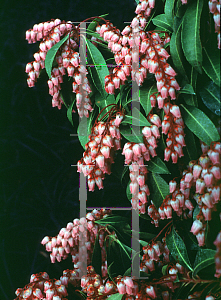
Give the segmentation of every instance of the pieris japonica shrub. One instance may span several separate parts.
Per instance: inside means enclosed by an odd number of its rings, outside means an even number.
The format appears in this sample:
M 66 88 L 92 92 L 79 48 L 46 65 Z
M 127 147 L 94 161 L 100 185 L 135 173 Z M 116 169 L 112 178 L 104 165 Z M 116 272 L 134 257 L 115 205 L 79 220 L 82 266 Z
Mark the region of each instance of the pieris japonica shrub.
M 220 95 L 219 91 L 220 81 L 219 59 L 220 37 L 220 2 L 213 0 L 208 1 L 198 0 L 155 0 L 137 1 L 134 19 L 121 31 L 109 21 L 107 15 L 97 16 L 84 20 L 80 24 L 56 19 L 36 24 L 25 33 L 28 43 L 39 43 L 39 49 L 34 55 L 34 61 L 27 63 L 26 69 L 28 86 L 32 88 L 45 68 L 49 78 L 47 82 L 53 106 L 59 109 L 67 109 L 67 116 L 73 126 L 78 126 L 79 141 L 84 149 L 83 157 L 77 162 L 77 171 L 87 178 L 88 192 L 103 188 L 103 182 L 110 173 L 117 156 L 124 156 L 123 178 L 129 182 L 125 191 L 132 207 L 146 225 L 144 232 L 137 232 L 140 248 L 139 252 L 131 248 L 130 239 L 133 231 L 128 220 L 107 209 L 95 209 L 78 219 L 70 220 L 55 237 L 45 236 L 41 242 L 50 253 L 51 263 L 59 262 L 71 256 L 73 264 L 57 279 L 50 279 L 46 272 L 33 274 L 25 287 L 16 290 L 16 299 L 42 299 L 53 300 L 68 299 L 69 290 L 73 299 L 182 299 L 221 299 L 221 221 L 220 189 L 221 185 L 220 158 L 221 153 L 220 132 Z M 140 277 L 133 276 L 131 262 L 138 255 Z M 72 113 L 79 114 L 79 124 L 73 124 Z M 83 268 L 87 268 L 87 275 L 82 273 Z

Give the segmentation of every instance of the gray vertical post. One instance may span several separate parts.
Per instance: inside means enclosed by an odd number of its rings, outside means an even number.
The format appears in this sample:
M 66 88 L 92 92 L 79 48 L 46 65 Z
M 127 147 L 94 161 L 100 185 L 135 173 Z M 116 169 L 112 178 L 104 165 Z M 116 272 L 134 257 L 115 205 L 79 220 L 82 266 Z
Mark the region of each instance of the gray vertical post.
M 135 253 L 139 253 L 140 249 L 139 238 L 139 209 L 138 211 L 137 207 L 135 211 L 132 207 L 132 256 L 133 258 L 131 270 L 132 268 L 132 276 L 133 276 L 138 279 L 140 276 L 140 259 L 138 254 L 133 257 L 133 251 L 135 251 Z M 134 124 L 134 119 L 140 120 L 140 111 L 139 92 L 139 88 L 138 84 L 136 80 L 132 80 L 132 125 L 133 131 L 136 135 L 140 135 L 140 130 L 139 123 Z M 132 35 L 133 33 L 134 44 L 132 48 L 132 71 L 134 75 L 139 73 L 139 45 L 136 44 L 136 42 L 140 37 L 138 25 L 134 28 L 133 27 Z M 139 168 L 135 173 L 136 178 L 138 177 L 139 173 Z
M 79 190 L 80 212 L 80 218 L 84 217 L 86 216 L 86 212 L 87 190 L 87 186 L 86 177 L 84 177 L 83 173 L 79 173 Z M 79 239 L 79 259 L 81 272 L 80 276 L 87 275 L 87 257 L 86 238 L 87 237 L 82 234 L 80 238 Z M 86 41 L 85 43 L 86 35 L 86 24 L 87 23 L 83 22 L 80 25 L 80 48 L 79 46 L 80 61 L 81 65 L 85 66 L 86 68 Z M 87 126 L 83 126 L 85 127 L 79 131 L 79 136 L 83 136 L 87 135 Z M 84 95 L 84 93 L 81 85 L 80 84 L 79 90 L 82 95 Z M 79 124 L 85 116 L 83 118 L 79 118 Z M 81 73 L 82 79 L 85 74 Z M 82 99 L 83 103 L 84 101 L 84 96 Z

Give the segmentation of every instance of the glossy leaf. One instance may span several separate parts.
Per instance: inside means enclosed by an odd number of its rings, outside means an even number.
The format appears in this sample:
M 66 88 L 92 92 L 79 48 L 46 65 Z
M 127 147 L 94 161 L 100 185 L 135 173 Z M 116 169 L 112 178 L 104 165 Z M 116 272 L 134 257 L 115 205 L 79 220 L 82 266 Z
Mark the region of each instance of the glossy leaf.
M 173 227 L 171 231 L 166 237 L 166 242 L 167 246 L 169 249 L 171 254 L 174 258 L 177 261 L 185 267 L 186 267 L 190 270 L 193 271 L 193 270 L 190 263 L 186 247 L 182 239 L 175 230 L 174 227 Z
M 215 126 L 212 122 L 207 116 L 206 114 L 197 108 L 192 106 L 188 106 L 188 105 L 185 106 L 181 104 L 181 110 L 184 121 L 188 128 L 200 139 L 208 145 L 213 141 L 218 141 L 219 139 L 219 135 L 217 130 Z
M 155 157 L 149 161 L 148 164 L 147 169 L 152 172 L 154 173 L 163 174 L 170 174 L 170 173 L 165 164 L 159 157 Z
M 95 103 L 100 109 L 101 110 L 107 106 L 111 104 L 115 104 L 116 101 L 114 95 L 112 95 L 106 94 L 106 95 L 105 99 L 102 94 L 96 93 L 95 98 Z M 104 110 L 104 114 L 105 113 L 111 109 L 111 106 L 109 107 L 108 108 Z
M 129 126 L 122 126 L 120 129 L 121 134 L 125 137 L 128 141 L 136 143 L 142 143 L 143 141 L 143 136 L 141 131 L 140 130 L 140 135 L 136 133 L 138 132 L 133 129 L 134 126 L 130 128 Z M 137 128 L 140 129 L 140 127 Z
M 220 104 L 221 106 L 220 99 L 220 88 L 212 81 L 210 81 L 207 85 L 202 87 L 199 92 L 203 102 L 213 113 L 220 116 Z
M 215 264 L 215 259 L 214 257 L 216 253 L 216 251 L 211 249 L 199 249 L 196 256 L 194 264 L 193 274 L 194 278 L 198 273 L 199 272 L 203 269 L 211 265 L 211 264 Z
M 171 55 L 175 68 L 178 73 L 184 77 L 186 77 L 186 74 L 183 62 L 184 62 L 184 56 L 181 43 L 181 34 L 182 22 L 179 20 L 180 23 L 176 31 L 173 32 L 171 37 L 170 44 L 170 51 Z
M 166 196 L 169 194 L 169 186 L 165 180 L 158 174 L 153 173 L 149 173 L 151 174 L 148 174 L 148 181 L 150 180 L 151 185 L 149 185 L 151 194 L 151 198 L 156 208 L 158 209 L 161 205 Z
M 69 106 L 67 110 L 67 117 L 70 122 L 72 125 L 73 126 L 74 126 L 72 118 L 72 114 L 73 108 L 75 101 L 73 101 Z
M 90 68 L 92 75 L 93 80 L 99 92 L 100 92 L 104 99 L 106 99 L 108 94 L 105 90 L 104 84 L 104 80 L 105 76 L 109 75 L 109 71 L 104 58 L 103 57 L 101 53 L 97 48 L 97 47 L 92 44 L 88 39 L 86 39 L 87 51 L 87 58 L 88 64 L 92 65 Z
M 125 218 L 121 216 L 115 215 L 112 215 L 108 216 L 100 220 L 95 221 L 95 223 L 105 226 L 105 225 L 109 224 L 114 226 L 115 225 L 119 225 L 126 224 L 128 220 Z
M 108 297 L 108 299 L 113 300 L 121 300 L 124 295 L 123 294 L 115 293 L 117 294 L 112 294 L 112 295 Z
M 183 148 L 184 152 L 186 149 L 188 156 L 188 161 L 187 163 L 192 160 L 194 160 L 198 159 L 197 147 L 195 141 L 194 134 L 187 128 L 189 127 L 185 127 L 184 131 L 185 133 L 185 139 L 186 147 Z M 185 151 L 184 153 L 184 158 L 185 156 Z
M 102 264 L 101 249 L 99 243 L 99 234 L 97 234 L 95 241 L 92 257 L 92 261 L 91 263 L 94 268 L 96 273 L 100 275 L 101 275 L 101 262 Z
M 195 208 L 194 207 L 193 216 L 193 221 L 195 221 L 198 214 L 200 213 L 201 209 L 197 204 Z
M 197 108 L 198 104 L 197 101 L 197 97 L 195 93 L 193 92 L 196 91 L 196 85 L 197 81 L 198 73 L 194 67 L 192 67 L 191 70 L 190 80 L 190 84 L 192 88 L 192 93 L 187 93 L 184 95 L 183 96 L 186 103 L 188 105 L 196 106 Z
M 220 86 L 220 54 L 218 49 L 215 49 L 213 47 L 206 49 L 207 48 L 203 48 L 203 68 L 207 75 L 219 86 Z
M 86 118 L 85 116 L 80 120 L 77 132 L 78 134 L 78 138 L 83 148 L 85 149 L 85 145 L 88 143 L 89 139 L 89 135 L 91 134 L 91 130 L 92 124 L 93 115 L 91 114 L 89 118 Z
M 181 35 L 182 47 L 186 58 L 189 63 L 200 73 L 202 73 L 202 47 L 200 37 L 200 21 L 203 5 L 203 0 L 197 0 L 189 3 L 188 4 L 187 9 L 183 18 Z
M 174 12 L 173 14 L 175 0 L 166 0 L 164 8 L 164 11 L 167 18 L 170 22 L 171 23 L 173 23 L 173 18 Z
M 195 95 L 195 93 L 193 89 L 192 85 L 188 84 L 186 84 L 179 92 L 183 94 L 191 94 Z
M 94 30 L 96 29 L 97 23 L 98 21 L 99 23 L 100 18 L 95 18 L 89 25 L 87 28 L 87 30 L 95 31 Z M 104 18 L 108 15 L 110 14 L 103 14 L 105 15 L 101 15 L 98 17 Z
M 130 180 L 127 185 L 126 192 L 127 197 L 130 201 L 132 199 L 132 195 L 130 191 Z
M 160 30 L 168 31 L 172 33 L 173 31 L 172 26 L 173 28 L 173 23 L 169 20 L 167 18 L 165 14 L 161 14 L 152 19 L 153 24 L 156 26 L 160 27 L 162 29 Z
M 158 91 L 156 86 L 155 84 L 150 88 L 142 87 L 139 89 L 140 95 L 140 103 L 142 106 L 147 116 L 152 108 L 151 106 L 150 97 L 152 94 Z
M 130 115 L 126 115 L 121 123 L 122 124 L 129 124 L 135 126 L 150 126 L 150 124 L 142 113 L 135 107 L 132 110 L 132 114 Z
M 49 77 L 50 78 L 51 78 L 51 74 L 53 62 L 55 57 L 58 50 L 68 38 L 69 36 L 69 34 L 67 35 L 61 40 L 57 43 L 50 49 L 48 51 L 46 55 L 45 62 L 45 68 L 47 73 Z

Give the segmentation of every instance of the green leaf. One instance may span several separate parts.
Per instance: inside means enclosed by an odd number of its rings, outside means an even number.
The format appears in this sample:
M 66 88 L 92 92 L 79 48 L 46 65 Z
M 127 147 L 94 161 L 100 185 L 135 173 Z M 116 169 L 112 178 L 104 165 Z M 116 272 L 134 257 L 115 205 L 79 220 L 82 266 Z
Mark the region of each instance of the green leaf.
M 88 64 L 93 65 L 90 68 L 92 75 L 92 77 L 96 87 L 103 97 L 105 99 L 106 99 L 108 94 L 105 90 L 104 80 L 105 76 L 109 75 L 109 71 L 104 58 L 100 51 L 87 39 L 86 38 L 87 52 L 87 58 Z
M 68 39 L 69 35 L 69 34 L 67 35 L 61 40 L 57 43 L 50 49 L 48 51 L 46 55 L 45 62 L 45 68 L 47 73 L 49 77 L 50 78 L 51 78 L 51 74 L 53 62 L 56 54 L 58 50 L 67 39 Z
M 164 265 L 162 268 L 162 275 L 165 276 L 167 275 L 167 271 L 168 265 Z
M 187 105 L 198 106 L 196 94 L 194 93 L 193 92 L 196 91 L 196 85 L 197 81 L 198 73 L 193 66 L 191 69 L 191 74 L 190 83 L 191 83 L 190 85 L 192 88 L 192 93 L 183 95 L 185 101 Z
M 196 276 L 198 272 L 212 264 L 215 264 L 215 259 L 214 257 L 216 253 L 216 251 L 211 249 L 199 249 L 196 256 L 194 264 L 193 274 L 194 278 Z
M 203 68 L 206 74 L 219 86 L 220 86 L 220 54 L 218 49 L 215 49 L 213 47 L 206 49 L 207 48 L 203 48 Z
M 158 91 L 156 86 L 155 84 L 149 88 L 143 87 L 142 86 L 139 90 L 140 94 L 140 103 L 142 106 L 147 116 L 152 108 L 151 106 L 150 97 L 152 94 Z
M 184 121 L 187 126 L 197 137 L 208 145 L 213 141 L 218 141 L 220 137 L 218 132 L 215 126 L 212 122 L 207 116 L 206 114 L 197 108 L 192 106 L 185 105 L 185 106 L 181 104 L 181 110 Z
M 156 26 L 160 27 L 162 29 L 160 30 L 168 31 L 172 33 L 173 31 L 173 23 L 169 20 L 167 18 L 165 14 L 161 14 L 152 19 L 153 24 Z
M 166 0 L 166 1 L 165 5 L 164 10 L 166 17 L 170 22 L 171 23 L 173 23 L 173 19 L 174 11 L 173 13 L 175 0 Z
M 95 268 L 95 272 L 100 275 L 101 275 L 101 267 L 102 261 L 101 250 L 99 242 L 99 234 L 97 234 L 95 241 L 92 257 L 92 261 L 91 263 L 94 268 Z
M 192 160 L 197 160 L 198 158 L 197 147 L 196 145 L 194 136 L 192 132 L 186 127 L 184 129 L 185 135 L 185 139 L 186 147 L 184 148 L 184 152 L 186 149 L 189 158 L 187 163 Z M 184 155 L 185 157 L 185 152 Z
M 220 116 L 220 88 L 212 81 L 210 81 L 207 85 L 201 88 L 199 92 L 203 102 L 212 112 Z
M 202 73 L 202 47 L 200 37 L 200 19 L 202 11 L 203 5 L 203 0 L 197 0 L 189 3 L 188 4 L 187 9 L 183 18 L 181 35 L 182 47 L 187 60 L 199 73 Z
M 113 300 L 121 300 L 124 295 L 123 294 L 115 293 L 117 294 L 112 294 L 112 295 L 108 297 L 108 299 Z
M 67 117 L 70 122 L 72 125 L 73 126 L 74 126 L 72 118 L 73 104 L 74 106 L 75 101 L 73 101 L 69 106 L 67 110 Z
M 132 199 L 132 195 L 130 191 L 130 180 L 127 185 L 126 192 L 127 197 L 130 201 Z
M 97 24 L 100 20 L 100 18 L 95 18 L 89 25 L 87 28 L 87 30 L 89 30 L 94 31 L 96 28 Z M 102 18 L 103 18 L 108 15 L 110 14 L 105 14 L 103 15 L 98 16 Z
M 198 214 L 200 213 L 201 209 L 197 204 L 195 208 L 194 207 L 193 216 L 193 221 L 195 221 Z
M 184 55 L 182 50 L 181 41 L 181 33 L 182 21 L 178 20 L 180 21 L 180 25 L 179 25 L 177 30 L 173 32 L 171 37 L 170 44 L 170 51 L 171 55 L 175 68 L 179 74 L 183 76 L 183 77 L 187 77 L 186 74 L 183 62 L 184 62 Z M 178 19 L 177 17 L 176 19 Z
M 96 93 L 95 98 L 95 103 L 100 109 L 101 110 L 107 106 L 111 104 L 115 104 L 116 102 L 114 95 L 112 95 L 106 94 L 106 95 L 105 99 L 102 94 Z M 103 111 L 103 115 L 110 110 L 111 106 L 109 107 Z
M 137 130 L 136 132 L 133 128 L 134 126 L 131 127 L 131 128 L 128 126 L 123 126 L 122 128 L 121 126 L 120 132 L 128 141 L 136 143 L 143 143 L 143 136 L 141 131 L 140 130 L 140 135 L 137 134 Z M 141 128 L 139 127 L 138 127 L 139 129 Z
M 80 121 L 77 132 L 78 133 L 78 137 L 81 144 L 84 149 L 85 149 L 85 145 L 89 142 L 89 136 L 91 133 L 92 122 L 93 116 L 93 112 L 88 119 L 84 115 L 83 117 Z
M 163 174 L 171 174 L 167 168 L 164 162 L 158 157 L 155 157 L 150 161 L 148 163 L 147 169 L 152 172 L 154 173 Z
M 185 94 L 191 94 L 195 95 L 195 93 L 192 86 L 193 85 L 187 84 L 180 90 L 180 93 Z
M 120 225 L 128 223 L 128 220 L 125 218 L 121 216 L 115 215 L 110 215 L 112 216 L 108 216 L 100 220 L 95 221 L 95 223 L 99 224 L 100 225 L 104 226 L 108 224 L 113 225 Z
M 156 208 L 158 209 L 161 205 L 166 196 L 169 194 L 169 186 L 165 180 L 158 174 L 152 173 L 150 173 L 149 176 L 148 175 L 151 184 L 150 189 L 151 194 L 151 198 Z
M 174 227 L 173 227 L 171 231 L 166 237 L 166 242 L 167 246 L 169 249 L 171 254 L 174 258 L 177 261 L 185 267 L 186 267 L 190 270 L 193 271 L 190 261 L 188 256 L 186 247 L 182 239 L 175 230 Z
M 132 115 L 126 115 L 121 123 L 124 124 L 130 124 L 134 126 L 150 126 L 150 124 L 147 120 L 145 116 L 135 107 L 132 110 Z

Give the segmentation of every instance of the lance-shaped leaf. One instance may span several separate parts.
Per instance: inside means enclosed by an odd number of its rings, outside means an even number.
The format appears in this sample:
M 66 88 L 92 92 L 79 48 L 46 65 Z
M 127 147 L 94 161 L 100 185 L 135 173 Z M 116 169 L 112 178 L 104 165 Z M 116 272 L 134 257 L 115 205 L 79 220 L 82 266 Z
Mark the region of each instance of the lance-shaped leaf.
M 183 18 L 181 35 L 182 45 L 183 50 L 187 60 L 199 73 L 202 73 L 202 47 L 200 37 L 200 19 L 202 11 L 203 5 L 203 0 L 198 0 L 188 3 L 187 9 Z
M 164 7 L 164 11 L 167 18 L 170 22 L 171 23 L 173 23 L 173 19 L 174 11 L 173 13 L 175 0 L 166 0 L 165 6 Z
M 136 126 L 150 126 L 150 124 L 142 113 L 135 107 L 132 110 L 132 115 L 126 115 L 121 123 L 124 124 L 130 124 Z
M 103 14 L 105 15 L 100 15 L 99 18 L 95 18 L 89 25 L 87 29 L 88 30 L 94 31 L 95 30 L 97 25 L 100 20 L 100 18 L 103 18 L 107 16 L 108 15 L 110 14 Z
M 163 174 L 170 174 L 170 173 L 165 164 L 159 157 L 155 157 L 149 161 L 148 164 L 147 169 L 152 172 L 154 173 Z
M 123 294 L 115 293 L 117 294 L 112 294 L 112 295 L 108 297 L 108 299 L 113 300 L 121 300 L 124 295 Z
M 220 86 L 220 54 L 218 49 L 213 49 L 215 48 L 211 47 L 207 49 L 205 48 L 203 48 L 203 68 L 207 75 L 219 86 Z
M 105 76 L 109 75 L 109 71 L 104 58 L 100 51 L 87 39 L 86 38 L 87 52 L 87 58 L 88 64 L 92 65 L 91 66 L 90 68 L 92 75 L 92 77 L 96 87 L 103 97 L 105 99 L 106 99 L 108 94 L 105 90 L 104 80 Z
M 91 132 L 92 122 L 93 116 L 93 112 L 88 119 L 84 116 L 80 121 L 77 132 L 78 133 L 78 137 L 81 144 L 84 149 L 85 149 L 85 145 L 87 144 L 89 140 L 89 136 Z
M 156 86 L 155 84 L 149 88 L 143 87 L 142 86 L 139 90 L 140 95 L 140 103 L 142 106 L 147 116 L 152 108 L 151 106 L 150 97 L 152 94 L 158 91 Z
M 67 110 L 67 117 L 70 122 L 71 122 L 72 126 L 74 126 L 72 118 L 73 107 L 75 102 L 74 100 L 69 106 Z
M 185 106 L 181 104 L 181 110 L 184 121 L 187 126 L 197 137 L 208 145 L 213 141 L 218 141 L 219 139 L 219 134 L 215 126 L 212 122 L 207 116 L 206 114 L 197 108 L 192 106 L 185 105 Z
M 115 225 L 119 225 L 117 226 L 121 225 L 122 226 L 128 223 L 128 220 L 125 218 L 121 216 L 115 215 L 112 215 L 108 216 L 100 220 L 95 221 L 95 223 L 100 224 L 98 225 L 106 226 L 108 224 L 113 226 Z
M 102 94 L 96 93 L 95 98 L 95 103 L 100 109 L 101 110 L 105 107 L 111 104 L 115 104 L 116 101 L 114 95 L 112 95 L 106 94 L 106 95 L 105 99 Z M 108 108 L 103 111 L 105 113 L 110 110 L 111 107 L 106 107 Z
M 191 94 L 195 95 L 195 93 L 192 86 L 193 85 L 187 84 L 180 90 L 180 93 L 185 94 Z
M 194 67 L 192 67 L 191 70 L 190 81 L 190 85 L 189 84 L 185 85 L 185 89 L 186 91 L 186 86 L 190 86 L 192 87 L 187 88 L 187 92 L 189 89 L 189 93 L 185 93 L 185 95 L 183 95 L 185 101 L 187 105 L 198 106 L 197 99 L 197 97 L 194 91 L 196 91 L 196 85 L 197 81 L 198 73 Z
M 149 179 L 151 184 L 150 186 L 151 198 L 156 208 L 158 209 L 161 205 L 166 196 L 169 194 L 169 186 L 165 180 L 158 174 L 152 173 L 151 172 L 148 176 Z
M 174 227 L 173 227 L 171 231 L 166 237 L 166 242 L 167 246 L 169 249 L 171 254 L 174 258 L 177 261 L 182 265 L 192 271 L 193 271 L 188 255 L 186 247 L 182 239 L 175 230 Z
M 207 267 L 211 265 L 211 264 L 215 264 L 215 259 L 214 257 L 216 253 L 216 251 L 211 249 L 199 249 L 196 255 L 196 256 L 194 264 L 193 274 L 194 278 L 196 276 L 198 272 Z M 214 268 L 215 270 L 215 267 Z
M 185 139 L 186 147 L 184 147 L 184 151 L 187 151 L 188 157 L 188 161 L 187 163 L 192 160 L 196 160 L 198 157 L 197 149 L 195 141 L 194 134 L 187 128 L 189 127 L 185 127 L 184 131 L 185 133 Z
M 159 27 L 165 31 L 168 31 L 172 33 L 173 31 L 172 26 L 173 28 L 173 22 L 172 24 L 171 20 L 168 20 L 165 14 L 161 14 L 152 19 L 152 21 L 154 25 Z
M 120 132 L 128 141 L 136 143 L 143 143 L 143 136 L 141 130 L 139 135 L 138 133 L 137 135 L 137 130 L 136 132 L 133 128 L 134 126 L 123 126 L 120 128 Z M 139 129 L 141 128 L 139 127 L 138 127 Z
M 53 62 L 56 54 L 58 50 L 67 39 L 68 39 L 69 35 L 69 34 L 67 35 L 61 40 L 57 43 L 50 49 L 48 51 L 46 55 L 45 62 L 45 68 L 47 73 L 49 77 L 50 78 L 51 78 L 51 74 Z
M 181 20 L 177 20 L 181 23 L 178 26 L 177 30 L 173 32 L 171 37 L 170 44 L 170 51 L 171 55 L 175 68 L 179 74 L 183 76 L 184 77 L 186 77 L 186 74 L 183 62 L 184 62 L 184 56 L 181 44 L 181 34 L 182 22 Z M 176 20 L 178 19 L 177 17 Z
M 220 116 L 220 104 L 221 106 L 220 99 L 220 88 L 212 81 L 210 81 L 207 85 L 202 87 L 199 92 L 203 102 L 212 112 Z

